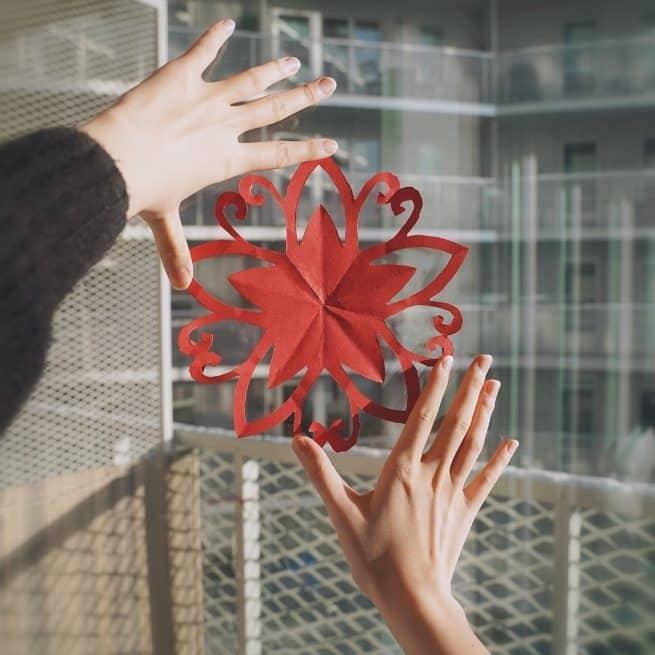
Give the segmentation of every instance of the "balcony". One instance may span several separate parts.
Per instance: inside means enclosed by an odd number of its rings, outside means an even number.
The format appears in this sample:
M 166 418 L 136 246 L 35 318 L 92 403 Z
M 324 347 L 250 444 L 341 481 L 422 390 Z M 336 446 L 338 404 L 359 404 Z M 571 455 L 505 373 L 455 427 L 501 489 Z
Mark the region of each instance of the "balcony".
M 492 651 L 538 653 L 591 652 L 608 655 L 621 643 L 622 651 L 646 655 L 652 645 L 652 588 L 648 575 L 655 507 L 652 487 L 613 480 L 511 467 L 500 481 L 473 528 L 457 569 L 453 587 L 481 638 Z M 206 652 L 304 652 L 401 653 L 375 610 L 354 586 L 335 535 L 319 498 L 312 492 L 285 439 L 236 439 L 222 430 L 177 425 L 178 444 L 200 449 L 200 472 L 205 636 Z M 388 452 L 359 446 L 348 453 L 331 456 L 337 468 L 358 491 L 370 489 Z
M 633 106 L 641 104 L 652 105 L 655 101 L 655 35 L 624 39 L 609 40 L 572 45 L 558 45 L 503 52 L 496 59 L 495 66 L 498 83 L 498 96 L 496 101 L 502 108 L 503 113 L 523 112 L 530 109 L 541 111 L 571 108 L 590 109 L 628 105 Z
M 503 199 L 488 178 L 399 174 L 401 186 L 416 186 L 420 190 L 424 203 L 420 222 L 422 233 L 436 232 L 449 238 L 479 241 L 492 239 L 497 231 L 509 229 L 503 225 Z M 206 189 L 184 203 L 181 213 L 183 225 L 194 228 L 185 230 L 190 238 L 216 238 L 214 207 L 216 199 L 221 192 L 235 189 L 235 182 L 231 181 Z M 303 229 L 315 208 L 322 203 L 330 213 L 339 228 L 343 218 L 343 211 L 338 193 L 330 180 L 324 176 L 316 184 L 308 183 L 303 191 L 298 210 L 298 226 Z M 284 239 L 284 216 L 271 200 L 262 207 L 250 207 L 247 220 L 238 229 L 249 238 L 271 240 Z M 364 204 L 359 221 L 361 240 L 385 238 L 398 230 L 398 219 L 387 205 L 377 205 L 373 196 Z M 354 190 L 360 189 L 373 173 L 346 173 Z M 288 176 L 274 172 L 272 181 L 282 190 L 288 182 Z M 202 231 L 199 226 L 213 226 Z
M 542 174 L 535 178 L 524 178 L 525 192 L 533 197 L 536 204 L 537 230 L 539 238 L 561 238 L 572 235 L 591 237 L 630 236 L 652 236 L 655 223 L 655 169 L 628 171 L 603 171 L 573 174 Z
M 399 174 L 401 184 L 418 187 L 423 197 L 424 203 L 420 225 L 422 232 L 435 232 L 443 236 L 470 243 L 505 240 L 512 238 L 548 241 L 574 238 L 595 240 L 655 238 L 655 169 L 629 171 L 609 171 L 574 174 L 546 174 L 518 179 L 525 202 L 522 209 L 517 231 L 512 231 L 510 215 L 510 181 L 504 178 L 496 183 L 490 178 L 404 174 Z M 234 190 L 235 182 L 231 181 L 204 190 L 184 203 L 181 214 L 190 239 L 211 239 L 217 236 L 214 207 L 217 196 L 224 190 Z M 269 203 L 262 207 L 252 207 L 240 231 L 252 239 L 279 240 L 284 238 L 284 220 L 278 208 Z M 338 196 L 331 182 L 324 177 L 318 184 L 308 184 L 304 191 L 299 209 L 299 226 L 303 226 L 315 207 L 322 202 L 338 223 L 342 213 Z M 371 200 L 365 204 L 359 219 L 362 238 L 380 239 L 390 235 L 397 226 L 397 219 L 387 207 L 377 205 Z M 371 173 L 354 172 L 347 174 L 354 189 L 360 188 Z M 272 174 L 276 186 L 283 189 L 288 180 L 288 172 Z M 534 227 L 530 226 L 527 216 L 535 216 Z
M 465 357 L 482 352 L 494 353 L 500 363 L 513 356 L 534 366 L 550 368 L 562 365 L 559 358 L 564 357 L 570 365 L 584 364 L 591 369 L 614 370 L 627 360 L 633 370 L 648 370 L 655 367 L 655 343 L 651 337 L 655 332 L 655 311 L 651 305 L 631 303 L 576 305 L 544 303 L 517 307 L 504 304 L 461 306 L 465 325 L 454 338 L 458 353 Z M 231 368 L 246 359 L 261 336 L 261 331 L 257 328 L 228 321 L 208 326 L 202 331 L 213 334 L 215 344 L 219 344 L 223 367 Z M 394 325 L 404 344 L 418 349 L 431 333 L 428 322 L 421 323 L 421 316 L 410 314 L 400 316 Z M 201 312 L 176 313 L 172 322 L 172 339 L 174 345 L 180 328 Z M 189 366 L 189 359 L 173 346 L 173 365 L 179 369 L 178 378 L 187 379 L 183 370 Z M 265 367 L 260 367 L 255 377 L 267 375 Z M 387 364 L 388 371 L 393 371 L 396 363 L 392 361 Z
M 526 304 L 513 308 L 509 305 L 475 306 L 463 308 L 465 323 L 461 333 L 456 338 L 459 351 L 465 353 L 491 352 L 500 357 L 534 358 L 529 365 L 561 366 L 557 359 L 564 356 L 571 365 L 583 357 L 591 366 L 595 361 L 599 368 L 609 369 L 616 368 L 628 357 L 632 368 L 647 370 L 655 365 L 655 344 L 652 338 L 655 328 L 655 312 L 650 304 L 622 303 L 568 305 L 564 304 L 542 303 L 533 305 Z
M 328 103 L 338 106 L 485 115 L 645 105 L 655 104 L 655 35 L 568 45 L 557 45 L 502 52 L 496 56 L 489 52 L 386 42 L 362 42 L 350 39 L 325 38 L 315 41 L 242 32 L 233 36 L 220 62 L 220 75 L 225 76 L 261 62 L 269 57 L 287 54 L 298 56 L 305 64 L 298 79 L 304 80 L 321 75 L 331 75 L 338 81 L 337 93 Z M 201 31 L 172 25 L 169 29 L 169 55 L 175 56 L 184 50 Z
M 459 113 L 488 114 L 492 113 L 491 55 L 485 52 L 397 43 L 359 41 L 348 39 L 325 38 L 317 41 L 268 36 L 257 33 L 240 32 L 233 35 L 220 62 L 220 76 L 224 77 L 259 63 L 269 57 L 296 55 L 304 64 L 297 78 L 303 81 L 322 75 L 330 75 L 338 81 L 337 93 L 329 102 L 334 106 L 392 108 L 420 111 L 455 111 Z M 200 32 L 187 28 L 171 26 L 169 30 L 169 56 L 176 56 L 185 49 Z

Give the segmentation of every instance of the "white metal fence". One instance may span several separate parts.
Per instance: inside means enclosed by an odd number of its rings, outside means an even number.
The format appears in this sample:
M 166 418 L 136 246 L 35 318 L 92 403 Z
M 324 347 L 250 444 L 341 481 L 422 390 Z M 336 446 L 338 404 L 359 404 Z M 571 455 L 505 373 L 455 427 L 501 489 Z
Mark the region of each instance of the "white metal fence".
M 620 483 L 614 480 L 509 468 L 478 518 L 459 565 L 454 587 L 480 637 L 496 654 L 651 654 L 655 648 L 652 615 L 655 604 L 655 491 L 652 486 Z M 326 512 L 298 465 L 286 439 L 275 438 L 238 440 L 221 430 L 177 425 L 176 433 L 179 443 L 200 448 L 206 653 L 304 653 L 313 655 L 400 652 L 376 611 L 354 586 Z M 340 470 L 357 489 L 370 489 L 387 452 L 360 447 L 332 458 Z

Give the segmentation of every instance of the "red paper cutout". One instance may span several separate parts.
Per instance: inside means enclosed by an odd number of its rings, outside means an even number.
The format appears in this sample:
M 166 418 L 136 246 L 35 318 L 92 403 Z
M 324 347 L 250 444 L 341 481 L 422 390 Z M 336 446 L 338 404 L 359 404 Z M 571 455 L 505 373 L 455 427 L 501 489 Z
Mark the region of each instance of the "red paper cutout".
M 293 416 L 294 433 L 301 430 L 302 406 L 309 390 L 324 370 L 342 387 L 349 401 L 352 429 L 348 437 L 342 437 L 343 419 L 335 420 L 328 428 L 314 421 L 309 430 L 320 446 L 328 442 L 336 452 L 346 450 L 357 441 L 360 411 L 390 421 L 405 423 L 421 389 L 415 363 L 432 365 L 437 358 L 427 358 L 403 347 L 385 320 L 413 305 L 429 306 L 453 315 L 449 323 L 438 313 L 432 320 L 437 334 L 426 343 L 429 350 L 441 349 L 443 355 L 454 352 L 449 336 L 461 329 L 462 317 L 457 307 L 434 299 L 454 276 L 466 256 L 467 248 L 444 238 L 408 234 L 418 220 L 422 206 L 421 196 L 414 187 L 400 187 L 398 178 L 389 171 L 372 175 L 356 197 L 335 160 L 327 159 L 301 164 L 290 179 L 285 195 L 281 195 L 270 181 L 262 176 L 247 176 L 240 181 L 239 193 L 225 192 L 217 199 L 215 213 L 219 225 L 233 238 L 208 242 L 191 249 L 193 261 L 224 255 L 243 255 L 257 258 L 270 265 L 240 271 L 227 277 L 234 288 L 259 309 L 246 309 L 229 305 L 208 293 L 195 278 L 187 289 L 210 313 L 195 319 L 181 329 L 178 340 L 181 352 L 194 358 L 189 366 L 192 378 L 201 383 L 218 383 L 236 378 L 234 401 L 234 427 L 239 438 L 263 432 Z M 265 194 L 252 191 L 257 184 L 268 192 L 281 209 L 286 221 L 286 253 L 275 252 L 252 244 L 242 238 L 226 217 L 225 210 L 232 205 L 238 220 L 246 218 L 247 205 L 263 206 Z M 221 321 L 238 321 L 263 328 L 264 332 L 247 359 L 228 372 L 213 376 L 205 375 L 205 367 L 219 365 L 222 357 L 211 350 L 213 335 L 201 332 L 195 341 L 191 335 L 204 326 Z M 345 216 L 345 237 L 342 241 L 329 214 L 321 204 L 312 215 L 300 241 L 296 233 L 296 211 L 303 187 L 315 168 L 322 168 L 334 183 L 343 204 Z M 389 241 L 359 250 L 358 219 L 362 205 L 377 185 L 386 185 L 386 191 L 377 193 L 377 204 L 388 204 L 396 216 L 404 212 L 405 201 L 413 206 L 406 221 Z M 246 398 L 255 368 L 272 348 L 268 385 L 273 388 L 304 370 L 292 395 L 267 415 L 249 422 L 246 416 Z M 375 382 L 385 380 L 385 365 L 379 339 L 397 356 L 406 386 L 406 407 L 401 410 L 379 405 L 364 394 L 349 377 L 343 366 Z M 417 269 L 408 266 L 373 262 L 388 254 L 410 248 L 434 249 L 450 256 L 445 268 L 422 289 L 399 300 L 392 300 L 404 287 Z

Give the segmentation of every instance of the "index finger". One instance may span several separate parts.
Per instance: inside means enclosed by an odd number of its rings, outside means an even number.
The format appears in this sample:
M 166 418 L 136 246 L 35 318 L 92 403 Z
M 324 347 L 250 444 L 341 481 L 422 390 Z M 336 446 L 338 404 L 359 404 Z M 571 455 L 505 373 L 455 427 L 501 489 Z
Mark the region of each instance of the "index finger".
M 417 401 L 401 434 L 392 452 L 397 455 L 402 454 L 408 455 L 412 460 L 420 460 L 427 441 L 429 437 L 448 383 L 449 376 L 453 361 L 452 356 L 448 355 L 443 357 L 435 363 L 431 371 L 427 382 Z

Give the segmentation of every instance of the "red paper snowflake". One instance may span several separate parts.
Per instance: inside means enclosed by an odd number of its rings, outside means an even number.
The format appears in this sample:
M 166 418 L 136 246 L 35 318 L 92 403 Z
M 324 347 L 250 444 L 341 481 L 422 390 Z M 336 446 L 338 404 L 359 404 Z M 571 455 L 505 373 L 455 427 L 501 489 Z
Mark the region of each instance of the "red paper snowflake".
M 292 177 L 283 196 L 267 178 L 251 175 L 240 180 L 239 191 L 220 194 L 215 207 L 217 222 L 232 237 L 205 243 L 192 249 L 193 261 L 229 255 L 253 256 L 268 265 L 233 273 L 227 278 L 233 287 L 258 309 L 237 308 L 212 296 L 195 278 L 187 290 L 210 312 L 189 322 L 179 333 L 178 348 L 193 359 L 189 367 L 192 378 L 201 383 L 218 383 L 236 378 L 233 415 L 236 434 L 241 437 L 263 432 L 291 418 L 294 431 L 301 430 L 303 401 L 321 374 L 325 371 L 346 393 L 353 425 L 349 435 L 343 436 L 344 420 L 335 420 L 328 428 L 314 421 L 309 430 L 321 446 L 327 442 L 338 452 L 354 446 L 359 430 L 359 415 L 362 411 L 385 420 L 405 423 L 421 389 L 415 363 L 430 365 L 436 360 L 411 351 L 402 346 L 387 320 L 410 306 L 427 306 L 435 309 L 433 323 L 437 334 L 426 343 L 429 350 L 449 354 L 453 351 L 449 335 L 461 329 L 462 317 L 455 305 L 433 299 L 441 292 L 462 264 L 468 248 L 443 238 L 409 234 L 420 216 L 422 196 L 412 187 L 400 187 L 398 177 L 388 172 L 373 174 L 356 196 L 337 164 L 331 158 L 300 165 Z M 233 207 L 238 220 L 245 219 L 249 206 L 263 206 L 265 194 L 253 190 L 256 185 L 269 192 L 282 211 L 286 221 L 286 252 L 275 252 L 246 242 L 228 221 L 225 209 Z M 262 328 L 264 332 L 245 361 L 224 374 L 206 375 L 205 367 L 219 365 L 222 356 L 212 350 L 213 336 L 200 328 L 223 321 L 237 321 Z M 331 177 L 344 207 L 345 233 L 342 241 L 332 219 L 322 204 L 314 211 L 300 240 L 296 234 L 297 208 L 303 187 L 313 170 L 320 167 Z M 412 207 L 402 226 L 389 241 L 360 250 L 357 221 L 363 204 L 378 184 L 385 190 L 377 193 L 377 203 L 389 205 L 395 216 L 406 212 L 404 202 Z M 380 384 L 386 376 L 381 341 L 396 355 L 406 386 L 406 408 L 397 410 L 376 403 L 357 387 L 343 367 Z M 248 421 L 245 402 L 255 369 L 272 349 L 267 386 L 274 387 L 297 376 L 297 385 L 289 397 L 266 416 Z M 419 291 L 394 300 L 416 271 L 415 267 L 375 262 L 386 255 L 413 248 L 432 249 L 450 255 L 445 267 Z M 444 320 L 443 312 L 450 314 L 450 320 Z

